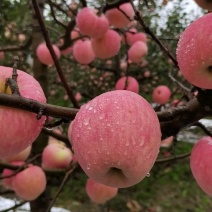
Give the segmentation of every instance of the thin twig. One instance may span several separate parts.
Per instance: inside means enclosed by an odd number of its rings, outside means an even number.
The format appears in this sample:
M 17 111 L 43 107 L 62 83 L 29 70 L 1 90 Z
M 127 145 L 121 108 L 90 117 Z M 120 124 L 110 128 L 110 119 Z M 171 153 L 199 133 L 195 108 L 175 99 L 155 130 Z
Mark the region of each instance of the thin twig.
M 23 201 L 19 203 L 14 205 L 14 206 L 11 207 L 4 210 L 1 210 L 1 212 L 8 212 L 12 210 L 13 211 L 19 207 L 27 203 L 29 201 Z

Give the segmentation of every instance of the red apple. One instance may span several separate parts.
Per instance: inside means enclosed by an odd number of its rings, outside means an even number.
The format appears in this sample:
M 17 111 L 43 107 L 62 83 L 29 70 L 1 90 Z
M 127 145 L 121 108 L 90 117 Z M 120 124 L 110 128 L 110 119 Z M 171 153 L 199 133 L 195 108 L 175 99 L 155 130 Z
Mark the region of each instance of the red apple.
M 182 34 L 178 43 L 177 52 L 177 59 L 179 66 L 180 70 L 187 81 L 196 86 L 205 89 L 212 89 L 212 50 L 211 45 L 212 41 L 211 37 L 212 31 L 212 13 L 203 16 L 199 18 L 188 26 Z
M 150 171 L 158 155 L 161 139 L 160 125 L 156 114 L 152 107 L 144 98 L 133 92 L 122 90 L 117 90 L 104 93 L 81 107 L 68 131 L 68 137 L 71 142 L 75 154 L 81 167 L 89 177 L 98 182 L 113 187 L 129 187 L 141 181 Z
M 77 15 L 76 20 L 77 25 L 81 33 L 84 35 L 90 36 L 90 37 L 98 39 L 98 38 L 102 38 L 109 28 L 109 22 L 103 13 L 100 17 L 96 15 L 95 10 L 92 9 L 87 7 L 82 8 L 80 11 Z
M 161 141 L 161 147 L 169 148 L 172 144 L 174 137 L 172 136 L 169 137 Z
M 36 50 L 36 54 L 40 62 L 46 65 L 50 65 L 55 63 L 54 62 L 48 48 L 47 47 L 45 43 L 40 43 L 42 44 L 39 44 Z M 58 59 L 59 57 L 60 59 L 60 51 L 58 47 L 54 44 L 52 46 L 55 53 Z
M 190 167 L 193 175 L 197 183 L 203 191 L 207 193 L 208 195 L 212 196 L 212 174 L 211 169 L 212 159 L 211 154 L 212 156 L 212 138 L 208 136 L 200 139 L 194 146 L 191 153 L 190 162 Z
M 163 85 L 159 85 L 161 86 L 156 87 L 153 91 L 152 97 L 154 102 L 160 104 L 166 104 L 169 100 L 171 95 L 171 91 L 170 90 L 167 86 Z
M 97 182 L 89 178 L 86 183 L 86 191 L 90 199 L 95 203 L 99 204 L 103 204 L 109 200 L 113 198 L 117 195 L 118 191 L 118 188 L 115 188 L 104 185 Z
M 44 148 L 42 155 L 42 167 L 45 168 L 49 169 L 60 168 L 67 168 L 71 161 L 73 156 L 71 150 L 64 145 L 57 143 L 53 143 L 48 145 Z
M 36 117 L 36 114 L 29 112 L 21 110 L 8 107 L 0 106 L 0 115 L 1 113 L 0 119 L 2 124 L 0 126 L 0 158 L 4 159 L 5 158 L 9 157 L 18 153 L 25 149 L 32 144 L 39 134 L 42 129 L 44 123 L 46 118 L 42 117 L 39 121 Z M 39 83 L 30 75 L 22 71 L 16 70 L 18 75 L 17 80 L 18 85 L 21 96 L 39 101 L 40 102 L 45 103 L 46 99 L 43 91 Z M 7 78 L 12 77 L 12 68 L 0 66 L 0 92 L 4 93 L 5 87 L 5 83 Z M 6 93 L 11 94 L 9 87 Z
M 195 0 L 195 1 L 201 8 L 209 10 L 212 10 L 212 1 L 210 0 Z
M 101 59 L 106 59 L 114 56 L 117 54 L 118 54 L 121 44 L 121 38 L 117 32 L 113 30 L 109 29 L 103 37 L 99 39 L 91 39 L 91 44 L 94 52 L 96 56 L 97 57 Z
M 46 186 L 46 177 L 44 171 L 38 166 L 32 165 L 20 172 L 14 177 L 13 182 L 13 188 L 16 194 L 16 195 L 25 200 L 29 200 L 30 201 L 34 200 L 39 196 L 40 196 L 43 191 L 45 190 Z
M 95 55 L 93 50 L 91 46 L 91 41 L 89 40 L 78 40 L 74 43 L 73 48 L 73 53 L 74 57 L 78 63 L 83 64 L 85 65 L 90 63 L 95 59 Z
M 11 176 L 14 172 L 14 170 L 8 169 L 5 168 L 4 170 L 3 168 L 2 177 L 10 176 L 12 177 L 3 178 L 3 180 L 2 181 L 4 186 L 9 189 L 13 190 L 13 180 L 15 176 Z M 24 161 L 15 161 L 10 164 L 15 165 L 16 165 L 20 166 L 24 164 Z
M 106 11 L 106 14 L 105 14 L 109 21 L 111 25 L 115 26 L 113 27 L 121 28 L 125 27 L 130 23 L 133 18 L 135 14 L 133 9 L 131 3 L 124 3 L 119 6 L 119 9 L 115 8 L 111 9 Z
M 117 90 L 126 90 L 131 91 L 137 93 L 139 92 L 139 84 L 137 80 L 133 77 L 129 76 L 128 77 L 124 76 L 125 77 L 121 77 L 116 83 L 115 88 Z

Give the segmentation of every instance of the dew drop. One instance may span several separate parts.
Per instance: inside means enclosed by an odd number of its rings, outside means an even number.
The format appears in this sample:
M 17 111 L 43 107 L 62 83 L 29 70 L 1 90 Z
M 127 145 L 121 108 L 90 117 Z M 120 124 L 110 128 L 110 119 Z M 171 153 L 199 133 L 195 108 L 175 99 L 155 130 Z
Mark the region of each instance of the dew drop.
M 146 177 L 150 177 L 150 173 L 148 173 L 147 172 Z
M 96 109 L 95 108 L 93 112 L 96 113 Z
M 86 118 L 84 121 L 84 125 L 88 125 L 89 123 L 89 118 Z
M 89 171 L 90 167 L 90 164 L 87 164 L 87 168 Z
M 142 139 L 139 144 L 139 146 L 143 146 L 144 144 L 144 140 Z
M 111 132 L 114 132 L 114 129 L 112 127 Z
M 131 120 L 133 124 L 134 123 L 137 121 L 134 119 Z
M 125 157 L 127 155 L 127 151 L 125 151 L 124 153 Z
M 94 107 L 90 107 L 87 109 L 91 111 L 93 108 Z
M 90 105 L 88 103 L 86 106 L 86 109 L 88 109 Z
M 127 141 L 126 144 L 126 146 L 129 146 L 129 141 Z
M 101 120 L 104 118 L 104 114 L 100 114 L 99 117 L 100 121 Z
M 111 126 L 111 124 L 109 123 L 107 123 L 107 126 Z

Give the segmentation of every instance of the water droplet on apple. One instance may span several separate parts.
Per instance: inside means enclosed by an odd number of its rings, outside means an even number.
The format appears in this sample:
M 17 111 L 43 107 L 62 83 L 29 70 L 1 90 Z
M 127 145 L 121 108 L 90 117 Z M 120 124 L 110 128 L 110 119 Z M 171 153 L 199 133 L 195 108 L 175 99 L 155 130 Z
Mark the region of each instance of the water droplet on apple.
M 99 117 L 100 121 L 101 120 L 104 118 L 104 114 L 100 114 Z
M 129 146 L 129 141 L 127 141 L 126 144 L 126 146 Z
M 144 140 L 142 139 L 139 144 L 139 146 L 143 146 L 144 144 Z
M 89 123 L 89 118 L 86 118 L 84 121 L 84 125 L 88 125 Z
M 150 173 L 148 173 L 147 172 L 146 177 L 150 177 Z
M 91 111 L 93 108 L 94 107 L 90 107 L 87 109 Z
M 90 164 L 88 162 L 87 167 L 88 171 L 90 168 Z

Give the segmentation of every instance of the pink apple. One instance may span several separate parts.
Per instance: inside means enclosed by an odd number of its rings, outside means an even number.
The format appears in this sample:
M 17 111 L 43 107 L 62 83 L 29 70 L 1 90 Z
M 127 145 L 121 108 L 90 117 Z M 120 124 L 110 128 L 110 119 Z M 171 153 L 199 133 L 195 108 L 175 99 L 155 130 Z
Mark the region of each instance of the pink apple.
M 136 33 L 131 36 L 129 40 L 129 45 L 133 45 L 135 42 L 140 41 L 144 42 L 145 44 L 147 41 L 147 37 L 145 33 L 141 32 L 137 33 Z
M 147 43 L 145 43 L 141 41 L 137 41 L 134 43 L 133 44 L 128 51 L 128 58 L 131 62 L 136 63 L 138 63 L 142 61 L 143 57 L 147 54 L 148 50 L 148 48 L 146 44 Z
M 93 50 L 91 46 L 91 41 L 89 40 L 78 40 L 74 43 L 73 48 L 73 55 L 77 62 L 81 63 L 79 64 L 83 64 L 85 65 L 90 63 L 95 59 L 95 55 Z
M 117 90 L 126 90 L 131 91 L 137 93 L 139 92 L 139 84 L 137 80 L 133 77 L 129 76 L 128 77 L 124 76 L 125 77 L 121 77 L 116 83 L 115 88 Z
M 0 115 L 1 113 L 0 119 L 2 124 L 0 126 L 0 158 L 4 159 L 5 158 L 9 157 L 18 153 L 25 149 L 32 144 L 39 134 L 42 129 L 44 123 L 46 118 L 42 117 L 39 121 L 36 117 L 36 114 L 29 112 L 21 110 L 8 107 L 0 106 Z M 18 70 L 17 72 L 18 76 L 17 81 L 19 88 L 21 96 L 39 101 L 40 102 L 45 103 L 46 99 L 43 91 L 39 83 L 30 75 L 22 71 Z M 12 68 L 8 67 L 0 66 L 0 92 L 4 92 L 5 85 L 6 79 L 12 76 Z M 7 90 L 7 94 L 11 94 L 9 87 Z
M 36 54 L 40 62 L 46 65 L 50 65 L 55 63 L 54 62 L 52 58 L 48 48 L 47 47 L 45 43 L 40 43 L 42 44 L 39 44 L 36 50 Z M 57 57 L 58 58 L 60 58 L 60 51 L 58 47 L 54 44 L 52 46 Z
M 4 58 L 4 52 L 2 51 L 0 51 L 0 60 L 3 60 Z
M 158 155 L 161 139 L 160 125 L 156 114 L 152 107 L 144 98 L 133 92 L 122 90 L 117 90 L 104 93 L 81 107 L 68 131 L 68 136 L 73 148 L 75 154 L 81 167 L 89 177 L 98 182 L 113 187 L 129 187 L 143 180 L 150 171 Z
M 73 48 L 71 47 L 69 47 L 63 50 L 61 50 L 61 55 L 67 55 L 72 53 Z
M 3 178 L 2 182 L 5 187 L 9 189 L 13 190 L 13 182 L 14 176 L 8 177 L 6 176 L 9 176 L 13 174 L 14 172 L 14 170 L 6 169 L 7 168 L 3 169 L 2 176 L 2 177 L 6 177 L 8 178 Z M 20 166 L 24 164 L 24 161 L 15 161 L 10 164 L 15 165 L 16 165 Z
M 90 199 L 95 203 L 99 204 L 103 204 L 109 200 L 113 198 L 117 195 L 118 191 L 118 188 L 115 188 L 104 185 L 97 182 L 89 178 L 86 183 L 86 191 Z
M 113 27 L 121 28 L 126 27 L 133 19 L 135 14 L 133 9 L 131 3 L 124 3 L 119 6 L 119 9 L 115 8 L 108 10 L 107 10 L 105 14 L 109 21 L 111 25 L 115 26 Z
M 109 22 L 107 18 L 102 14 L 100 17 L 96 15 L 95 10 L 85 7 L 84 8 L 80 10 L 81 11 L 77 14 L 76 21 L 77 25 L 81 33 L 84 35 L 90 36 L 90 37 L 98 39 L 98 38 L 102 38 L 109 28 Z
M 32 146 L 31 145 L 27 147 L 27 148 L 16 154 L 6 158 L 4 158 L 4 161 L 10 162 L 13 161 L 25 161 L 29 156 L 30 155 Z
M 54 143 L 47 145 L 44 149 L 42 155 L 42 167 L 47 169 L 58 168 L 67 168 L 69 165 L 71 161 L 73 156 L 71 150 L 64 145 L 56 143 Z
M 13 182 L 13 188 L 16 194 L 16 195 L 25 200 L 29 200 L 30 201 L 34 200 L 39 196 L 40 196 L 45 189 L 46 187 L 46 177 L 44 171 L 38 166 L 32 165 L 20 172 L 14 177 Z
M 178 43 L 177 54 L 177 59 L 180 70 L 187 81 L 196 86 L 205 89 L 212 89 L 212 56 L 211 58 L 212 52 L 211 44 L 212 24 L 212 13 L 203 16 L 199 18 L 188 26 L 182 34 Z
M 197 183 L 203 191 L 207 193 L 208 195 L 212 196 L 212 174 L 211 170 L 212 158 L 211 156 L 212 152 L 212 138 L 208 136 L 200 139 L 194 146 L 191 153 L 190 162 L 190 167 L 193 175 Z
M 91 44 L 94 52 L 96 56 L 97 57 L 101 59 L 106 59 L 114 56 L 118 54 L 121 44 L 121 38 L 117 32 L 113 30 L 109 29 L 104 36 L 100 39 L 91 39 Z
M 154 89 L 153 92 L 152 97 L 154 102 L 160 104 L 166 104 L 169 100 L 171 96 L 171 92 L 169 88 L 165 85 L 160 85 Z
M 212 10 L 212 1 L 210 0 L 195 0 L 195 1 L 198 5 L 204 9 L 211 10 Z
M 76 92 L 75 97 L 76 100 L 79 101 L 82 99 L 82 96 L 80 92 Z

